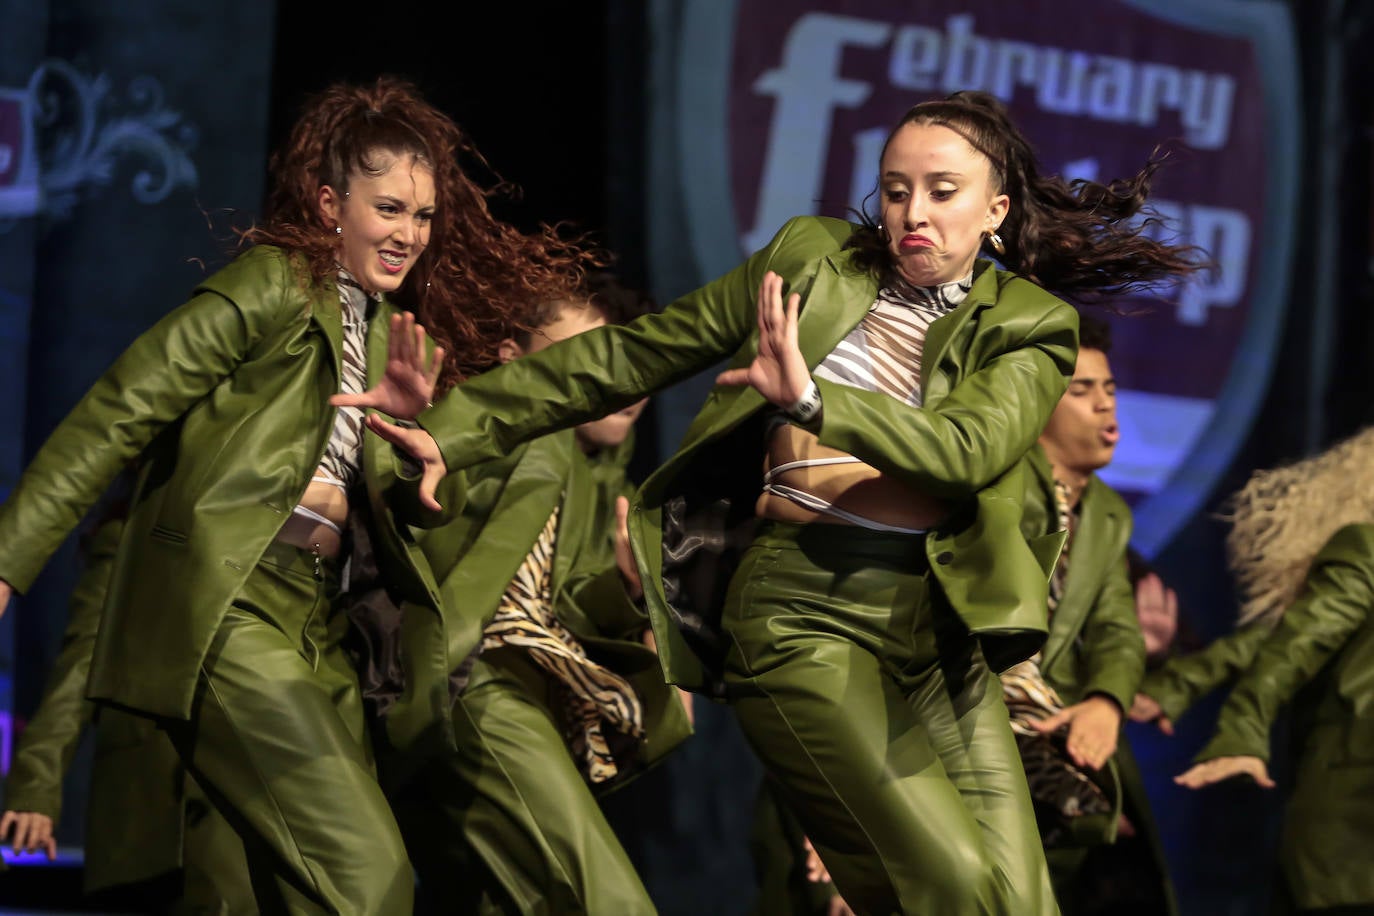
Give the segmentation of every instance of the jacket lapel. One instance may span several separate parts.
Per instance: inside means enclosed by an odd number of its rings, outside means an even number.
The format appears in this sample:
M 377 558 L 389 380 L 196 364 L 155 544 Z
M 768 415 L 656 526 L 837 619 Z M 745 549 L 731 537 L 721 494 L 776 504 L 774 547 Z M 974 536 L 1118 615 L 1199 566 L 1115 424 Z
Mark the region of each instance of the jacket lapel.
M 1050 629 L 1043 656 L 1042 670 L 1048 670 L 1061 652 L 1075 641 L 1096 598 L 1106 571 L 1107 554 L 1111 552 L 1116 542 L 1116 518 L 1094 494 L 1101 483 L 1093 476 L 1084 491 L 1079 506 L 1079 521 L 1071 544 L 1064 593 L 1050 621 Z
M 977 261 L 974 269 L 979 272 L 965 301 L 950 313 L 934 321 L 926 332 L 921 362 L 921 388 L 923 406 L 933 407 L 949 393 L 953 383 L 962 377 L 962 363 L 967 354 L 951 348 L 953 343 L 976 313 L 994 304 L 997 290 L 996 272 L 988 261 Z
M 341 366 L 343 347 L 342 310 L 338 290 L 334 281 L 331 279 L 315 285 L 310 312 L 310 320 L 323 334 L 328 343 L 336 384 L 341 377 Z M 384 309 L 379 307 L 376 318 L 370 323 L 368 337 L 369 385 L 373 384 L 372 369 L 376 361 L 373 357 L 373 339 L 380 319 L 384 327 L 387 320 L 382 316 Z M 380 365 L 384 370 L 386 355 L 386 336 L 382 332 Z
M 846 335 L 856 326 L 872 306 L 877 293 L 877 282 L 870 273 L 855 270 L 842 255 L 831 255 L 823 260 L 805 297 L 798 324 L 798 343 L 809 368 L 814 370 Z

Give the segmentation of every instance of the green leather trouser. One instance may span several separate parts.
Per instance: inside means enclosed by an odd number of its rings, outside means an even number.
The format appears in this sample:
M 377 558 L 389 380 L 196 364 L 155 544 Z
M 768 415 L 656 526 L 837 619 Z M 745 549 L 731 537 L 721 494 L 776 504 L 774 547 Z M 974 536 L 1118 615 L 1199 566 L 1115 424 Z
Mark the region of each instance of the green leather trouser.
M 1000 684 L 957 615 L 932 593 L 922 536 L 883 534 L 847 526 L 766 524 L 744 557 L 727 597 L 723 621 L 731 642 L 726 660 L 726 678 L 743 730 L 822 858 L 845 901 L 859 913 L 966 914 L 1057 914 L 1021 762 L 1001 697 Z
M 419 875 L 424 913 L 491 912 L 531 914 L 587 913 L 633 916 L 657 911 L 571 756 L 552 714 L 550 680 L 521 651 L 507 647 L 485 652 L 476 660 L 468 685 L 454 706 L 453 720 L 458 750 L 428 762 L 394 804 Z
M 348 624 L 343 614 L 331 615 L 330 600 L 338 589 L 330 569 L 317 574 L 313 556 L 275 542 L 250 576 L 215 635 L 203 665 L 190 721 L 173 723 L 168 730 L 179 755 L 202 788 L 243 839 L 257 901 L 262 913 L 410 914 L 415 880 L 396 823 L 378 784 L 366 739 L 357 677 L 339 644 Z

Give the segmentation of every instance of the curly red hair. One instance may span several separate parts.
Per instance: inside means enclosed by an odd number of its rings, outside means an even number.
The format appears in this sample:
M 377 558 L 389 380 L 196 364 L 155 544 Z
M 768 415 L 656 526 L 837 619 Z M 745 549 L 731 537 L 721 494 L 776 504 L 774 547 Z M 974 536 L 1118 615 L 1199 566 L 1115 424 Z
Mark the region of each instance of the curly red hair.
M 451 119 L 422 99 L 414 85 L 393 77 L 382 77 L 369 86 L 336 84 L 308 100 L 285 145 L 270 159 L 273 187 L 267 199 L 264 221 L 243 234 L 246 242 L 271 244 L 302 253 L 315 280 L 327 280 L 337 272 L 337 238 L 319 208 L 319 189 L 327 184 L 342 193 L 355 173 L 372 174 L 378 153 L 414 157 L 433 171 L 437 201 L 428 245 L 392 299 L 412 312 L 449 354 L 439 383 L 442 390 L 497 363 L 496 346 L 516 328 L 532 302 L 563 298 L 579 286 L 587 269 L 601 261 L 580 239 L 565 239 L 551 226 L 529 236 L 493 217 L 487 199 L 506 187 L 497 179 L 487 188 L 470 178 L 461 164 L 464 158 L 495 177 L 482 155 Z

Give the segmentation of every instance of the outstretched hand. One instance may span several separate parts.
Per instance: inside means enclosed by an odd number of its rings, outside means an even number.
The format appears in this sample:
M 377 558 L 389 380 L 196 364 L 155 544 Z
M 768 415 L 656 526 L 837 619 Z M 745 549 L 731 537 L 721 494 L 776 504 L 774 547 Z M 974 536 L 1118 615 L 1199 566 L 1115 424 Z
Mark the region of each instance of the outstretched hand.
M 371 408 L 397 419 L 412 420 L 431 405 L 437 380 L 443 365 L 444 349 L 436 345 L 430 353 L 426 352 L 424 328 L 415 322 L 414 314 L 406 313 L 391 315 L 388 342 L 388 357 L 384 375 L 376 386 L 360 394 L 337 394 L 330 398 L 331 405 Z
M 368 414 L 365 419 L 367 427 L 382 438 L 404 451 L 421 465 L 421 479 L 419 487 L 419 495 L 422 505 L 433 511 L 441 511 L 442 507 L 435 497 L 437 487 L 448 472 L 443 456 L 431 435 L 423 429 L 402 427 L 387 421 L 377 414 Z
M 798 344 L 799 293 L 790 294 L 784 306 L 782 293 L 784 280 L 777 274 L 769 270 L 765 275 L 758 293 L 759 346 L 756 356 L 750 367 L 723 371 L 716 379 L 717 384 L 732 386 L 751 385 L 773 404 L 786 409 L 797 403 L 805 393 L 812 378 Z
M 1238 776 L 1248 775 L 1260 786 L 1267 789 L 1274 788 L 1276 784 L 1268 775 L 1266 762 L 1257 756 L 1223 756 L 1199 763 L 1174 779 L 1175 783 L 1191 789 L 1196 789 Z
M 1171 719 L 1165 715 L 1159 703 L 1147 694 L 1138 692 L 1134 696 L 1131 708 L 1127 716 L 1133 721 L 1143 723 L 1153 722 L 1162 733 L 1169 736 L 1174 735 L 1174 728 Z
M 1115 702 L 1101 695 L 1094 695 L 1051 716 L 1029 723 L 1038 733 L 1049 734 L 1064 725 L 1068 724 L 1067 750 L 1070 758 L 1076 766 L 1099 770 L 1116 750 L 1121 720 L 1121 713 Z
M 12 849 L 16 854 L 22 851 L 31 852 L 42 850 L 50 862 L 56 859 L 56 845 L 53 833 L 53 821 L 51 817 L 36 812 L 7 810 L 0 819 L 0 844 L 13 829 Z

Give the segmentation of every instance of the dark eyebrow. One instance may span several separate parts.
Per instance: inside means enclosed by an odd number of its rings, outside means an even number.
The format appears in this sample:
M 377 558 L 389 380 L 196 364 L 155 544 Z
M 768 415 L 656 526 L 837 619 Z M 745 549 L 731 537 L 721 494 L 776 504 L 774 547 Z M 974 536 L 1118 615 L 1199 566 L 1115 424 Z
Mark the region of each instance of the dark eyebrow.
M 1075 377 L 1071 379 L 1070 384 L 1092 384 L 1099 383 L 1104 385 L 1109 384 L 1115 384 L 1117 381 L 1114 376 L 1109 376 L 1101 378 L 1093 376 L 1086 376 L 1082 377 Z
M 965 178 L 964 174 L 952 171 L 942 171 L 929 174 L 926 176 L 927 180 L 951 180 Z

